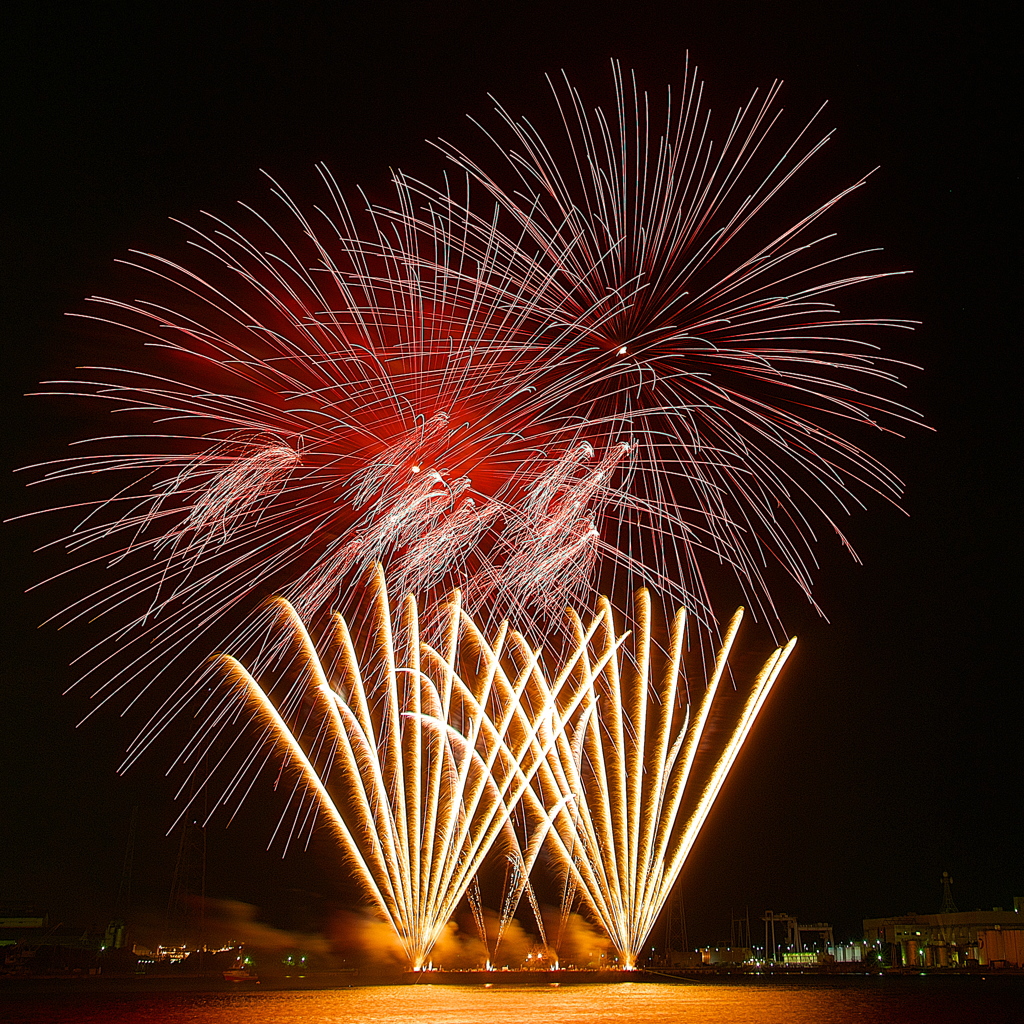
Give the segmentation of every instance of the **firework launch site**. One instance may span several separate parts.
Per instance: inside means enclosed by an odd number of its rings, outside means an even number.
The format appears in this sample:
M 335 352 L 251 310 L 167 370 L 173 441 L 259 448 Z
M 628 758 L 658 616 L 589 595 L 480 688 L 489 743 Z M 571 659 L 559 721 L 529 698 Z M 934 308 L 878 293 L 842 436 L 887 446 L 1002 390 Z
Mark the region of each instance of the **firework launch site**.
M 560 961 L 555 951 L 534 941 L 516 945 L 504 964 L 470 963 L 466 950 L 448 946 L 452 961 L 413 970 L 369 948 L 332 951 L 322 937 L 307 937 L 308 947 L 270 948 L 256 944 L 225 943 L 218 947 L 188 943 L 151 949 L 131 941 L 132 932 L 122 919 L 112 920 L 102 934 L 51 924 L 46 917 L 0 917 L 0 993 L 290 990 L 338 988 L 369 985 L 548 986 L 594 984 L 723 982 L 733 984 L 858 984 L 870 979 L 916 977 L 1024 978 L 1024 898 L 1017 897 L 1013 909 L 961 912 L 946 906 L 946 913 L 863 920 L 863 939 L 837 943 L 827 923 L 800 924 L 792 915 L 768 911 L 752 921 L 748 913 L 729 922 L 735 940 L 764 939 L 756 945 L 710 945 L 688 952 L 680 949 L 684 936 L 668 934 L 680 921 L 677 902 L 635 968 L 625 971 L 605 942 L 587 951 L 578 941 L 575 962 Z M 195 916 L 186 924 L 193 929 L 201 927 Z

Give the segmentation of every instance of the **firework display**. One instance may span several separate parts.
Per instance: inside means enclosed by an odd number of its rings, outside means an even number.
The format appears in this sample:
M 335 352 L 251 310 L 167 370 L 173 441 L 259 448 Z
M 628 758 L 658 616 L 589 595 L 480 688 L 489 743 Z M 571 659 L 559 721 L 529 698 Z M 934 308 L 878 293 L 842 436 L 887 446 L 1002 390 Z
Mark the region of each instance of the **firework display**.
M 439 188 L 396 172 L 393 203 L 354 205 L 322 168 L 329 201 L 308 212 L 274 183 L 284 214 L 273 219 L 247 207 L 245 230 L 215 217 L 190 231 L 192 261 L 136 252 L 130 264 L 149 275 L 145 300 L 96 299 L 96 319 L 128 331 L 152 350 L 144 368 L 91 368 L 84 380 L 55 382 L 53 394 L 91 396 L 112 404 L 128 427 L 43 470 L 45 478 L 110 488 L 83 494 L 81 517 L 64 541 L 95 586 L 62 619 L 116 622 L 85 657 L 98 701 L 148 689 L 156 698 L 126 764 L 187 712 L 199 725 L 180 757 L 189 775 L 210 785 L 203 759 L 216 740 L 242 762 L 219 804 L 242 800 L 260 766 L 281 755 L 296 770 L 296 824 L 327 820 L 371 903 L 395 930 L 410 965 L 419 969 L 463 899 L 481 916 L 476 877 L 489 854 L 510 864 L 500 937 L 543 858 L 563 884 L 566 909 L 580 904 L 631 968 L 793 643 L 777 648 L 749 687 L 721 686 L 741 615 L 718 634 L 707 579 L 722 566 L 776 634 L 775 577 L 788 575 L 810 600 L 818 529 L 841 535 L 838 519 L 869 490 L 895 499 L 900 481 L 858 446 L 863 428 L 887 430 L 914 415 L 884 393 L 897 379 L 873 338 L 906 322 L 841 313 L 834 294 L 887 274 L 861 269 L 863 253 L 835 255 L 817 223 L 862 180 L 778 225 L 771 217 L 829 136 L 783 135 L 777 86 L 752 99 L 723 127 L 713 122 L 694 71 L 659 102 L 614 66 L 615 112 L 589 108 L 568 82 L 553 89 L 561 127 L 549 138 L 499 106 L 493 164 L 441 142 L 457 172 Z M 692 696 L 681 666 L 687 646 L 710 665 L 706 689 Z M 655 639 L 648 585 L 678 612 L 663 643 Z M 239 693 L 263 730 L 249 753 L 239 746 Z M 707 730 L 712 711 L 729 725 Z

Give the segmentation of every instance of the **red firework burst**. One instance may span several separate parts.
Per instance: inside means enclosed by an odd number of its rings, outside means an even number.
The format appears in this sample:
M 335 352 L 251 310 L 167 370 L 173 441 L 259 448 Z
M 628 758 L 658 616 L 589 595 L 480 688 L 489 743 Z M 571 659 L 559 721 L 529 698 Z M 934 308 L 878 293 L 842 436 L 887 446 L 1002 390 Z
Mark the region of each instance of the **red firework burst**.
M 163 674 L 184 655 L 193 665 L 231 634 L 233 650 L 262 635 L 263 623 L 250 614 L 270 592 L 284 593 L 308 620 L 348 602 L 348 595 L 374 561 L 385 564 L 394 591 L 437 595 L 463 587 L 468 606 L 518 610 L 528 623 L 589 596 L 601 521 L 616 495 L 615 468 L 629 456 L 624 444 L 602 451 L 546 428 L 529 393 L 490 373 L 479 342 L 514 334 L 507 312 L 482 303 L 470 313 L 445 297 L 443 282 L 450 269 L 436 263 L 432 279 L 417 290 L 390 221 L 369 220 L 369 240 L 359 238 L 353 218 L 325 173 L 337 203 L 315 229 L 282 192 L 293 223 L 277 231 L 261 216 L 246 234 L 217 219 L 208 231 L 191 230 L 202 270 L 139 252 L 132 264 L 155 278 L 157 298 L 130 302 L 95 298 L 106 314 L 96 318 L 129 330 L 160 351 L 162 372 L 94 367 L 92 381 L 59 381 L 57 394 L 91 395 L 154 423 L 159 431 L 95 439 L 105 450 L 47 465 L 46 480 L 102 474 L 119 480 L 112 494 L 91 503 L 65 542 L 89 566 L 106 568 L 109 580 L 64 611 L 65 620 L 119 614 L 122 623 L 92 654 L 106 679 L 97 694 L 109 696 L 131 678 Z M 158 723 L 192 691 L 196 676 L 189 674 L 156 715 Z
M 157 423 L 157 431 L 106 439 L 106 451 L 49 465 L 48 479 L 109 472 L 124 482 L 89 509 L 65 543 L 109 571 L 109 581 L 67 610 L 66 618 L 124 615 L 95 661 L 119 669 L 98 691 L 108 696 L 133 677 L 151 678 L 187 655 L 193 664 L 231 634 L 234 652 L 263 637 L 261 619 L 246 616 L 271 592 L 284 593 L 308 621 L 346 601 L 370 563 L 383 562 L 391 590 L 433 596 L 458 586 L 478 621 L 511 615 L 526 634 L 547 630 L 566 604 L 590 604 L 598 586 L 619 594 L 648 582 L 711 623 L 701 572 L 707 558 L 731 566 L 754 604 L 772 609 L 764 566 L 775 560 L 810 594 L 815 514 L 838 531 L 836 510 L 857 499 L 858 485 L 894 496 L 900 483 L 827 421 L 881 426 L 877 413 L 907 414 L 903 407 L 859 389 L 895 379 L 866 336 L 900 321 L 843 317 L 827 296 L 884 274 L 837 274 L 838 258 L 819 258 L 813 227 L 851 188 L 814 207 L 784 231 L 768 230 L 772 204 L 826 140 L 777 140 L 777 87 L 742 108 L 719 142 L 713 138 L 699 83 L 690 71 L 662 109 L 615 68 L 616 116 L 588 108 L 568 84 L 555 91 L 566 133 L 558 148 L 499 107 L 505 133 L 498 174 L 449 145 L 442 147 L 466 177 L 464 195 L 396 176 L 397 203 L 356 218 L 328 172 L 322 174 L 332 201 L 311 216 L 276 186 L 287 217 L 277 222 L 252 212 L 245 232 L 217 218 L 190 233 L 198 269 L 139 252 L 132 264 L 150 275 L 153 297 L 134 302 L 100 299 L 105 319 L 162 350 L 164 370 L 94 368 L 91 382 L 59 382 L 59 392 L 94 395 Z M 141 744 L 195 693 L 195 674 L 171 691 L 141 739 Z

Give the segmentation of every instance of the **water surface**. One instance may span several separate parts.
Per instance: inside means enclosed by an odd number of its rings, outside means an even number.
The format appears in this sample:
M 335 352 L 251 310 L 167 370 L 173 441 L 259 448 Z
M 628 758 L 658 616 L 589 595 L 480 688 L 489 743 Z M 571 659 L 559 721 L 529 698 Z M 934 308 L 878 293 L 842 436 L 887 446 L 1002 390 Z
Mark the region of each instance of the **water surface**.
M 219 993 L 78 994 L 10 997 L 0 1002 L 0 1019 L 7 1024 L 407 1024 L 676 1024 L 941 1024 L 1024 1024 L 1024 983 L 1024 979 L 938 978 L 883 978 L 852 985 L 807 987 L 799 984 L 630 984 L 554 987 L 459 987 L 430 985 L 356 988 L 320 991 L 262 991 Z

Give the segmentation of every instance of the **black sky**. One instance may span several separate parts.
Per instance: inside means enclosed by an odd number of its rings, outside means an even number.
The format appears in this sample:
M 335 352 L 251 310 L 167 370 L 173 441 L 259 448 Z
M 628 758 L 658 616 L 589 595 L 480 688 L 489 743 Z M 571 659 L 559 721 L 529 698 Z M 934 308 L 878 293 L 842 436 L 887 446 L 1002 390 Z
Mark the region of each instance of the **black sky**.
M 925 367 L 907 374 L 909 404 L 923 410 L 935 434 L 919 429 L 875 449 L 906 481 L 905 516 L 876 499 L 848 523 L 863 566 L 824 543 L 818 598 L 832 621 L 816 619 L 794 592 L 781 600 L 801 645 L 687 867 L 684 891 L 694 940 L 727 939 L 729 909 L 785 910 L 852 931 L 860 917 L 938 909 L 940 872 L 952 871 L 961 908 L 1008 904 L 1024 887 L 1018 577 L 1010 492 L 1018 475 L 1017 317 L 1011 322 L 1009 124 L 1010 63 L 992 8 L 982 2 L 936 16 L 922 4 L 636 2 L 603 8 L 582 1 L 185 4 L 37 3 L 8 6 L 4 136 L 9 153 L 5 245 L 5 454 L 12 467 L 59 456 L 69 441 L 103 429 L 78 408 L 20 397 L 42 379 L 62 376 L 92 355 L 93 337 L 64 313 L 81 309 L 83 296 L 128 287 L 112 265 L 132 247 L 180 254 L 182 237 L 167 218 L 194 219 L 201 208 L 229 217 L 238 199 L 268 206 L 264 168 L 298 196 L 315 187 L 314 163 L 325 161 L 339 180 L 383 193 L 391 166 L 431 179 L 443 166 L 425 138 L 473 139 L 465 114 L 486 115 L 488 91 L 516 111 L 548 113 L 543 73 L 564 70 L 591 95 L 606 95 L 608 58 L 617 56 L 655 90 L 676 79 L 686 50 L 701 68 L 714 106 L 733 109 L 752 88 L 783 78 L 785 106 L 807 115 L 828 99 L 824 123 L 839 130 L 820 171 L 836 189 L 879 164 L 881 168 L 834 222 L 852 248 L 883 245 L 885 265 L 915 273 L 873 293 L 882 312 L 925 322 L 894 354 Z M 84 646 L 82 634 L 35 627 L 72 595 L 59 584 L 22 596 L 56 561 L 30 551 L 50 534 L 39 524 L 8 526 L 3 748 L 0 900 L 33 900 L 55 917 L 103 920 L 116 891 L 130 808 L 140 803 L 137 886 L 142 902 L 164 903 L 175 852 L 163 835 L 174 814 L 160 753 L 121 779 L 114 772 L 133 723 L 106 711 L 73 728 L 89 707 L 86 693 L 60 696 L 75 677 L 68 663 Z M 324 851 L 286 858 L 262 852 L 275 816 L 264 806 L 211 837 L 211 893 L 257 904 L 289 928 L 315 921 L 336 889 Z M 11 515 L 56 500 L 7 478 Z

